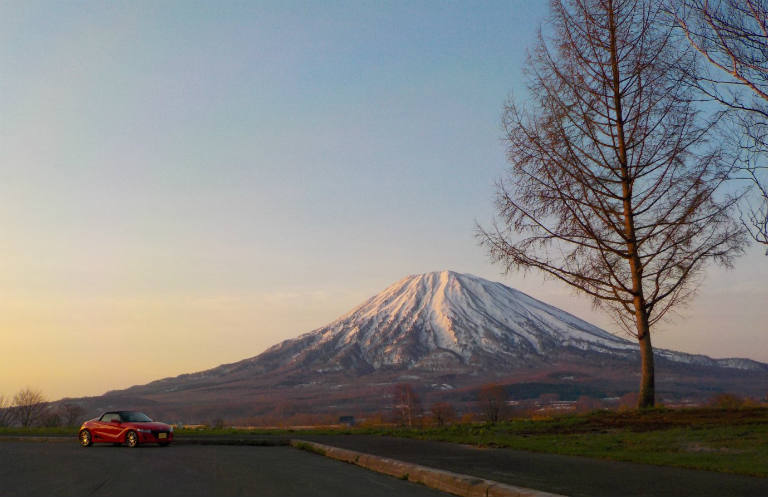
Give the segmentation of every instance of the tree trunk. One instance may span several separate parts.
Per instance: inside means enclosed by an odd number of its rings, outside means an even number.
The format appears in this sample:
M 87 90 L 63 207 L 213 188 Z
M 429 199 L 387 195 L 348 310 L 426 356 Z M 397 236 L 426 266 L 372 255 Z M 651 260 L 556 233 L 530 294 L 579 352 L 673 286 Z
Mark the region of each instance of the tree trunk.
M 634 222 L 634 210 L 632 202 L 633 188 L 633 179 L 629 172 L 624 127 L 624 120 L 617 48 L 615 16 L 613 1 L 609 0 L 608 5 L 609 16 L 610 50 L 617 144 L 618 160 L 620 168 L 623 199 L 623 212 L 628 261 L 630 269 L 638 339 L 640 343 L 642 367 L 642 373 L 638 404 L 639 408 L 653 407 L 655 402 L 654 373 L 653 355 L 650 337 L 650 331 L 648 311 L 643 290 L 643 264 L 639 255 Z
M 654 363 L 653 351 L 651 343 L 651 337 L 646 316 L 642 323 L 638 323 L 638 328 L 643 327 L 645 331 L 638 329 L 641 361 L 641 378 L 638 402 L 638 409 L 655 407 L 655 386 Z

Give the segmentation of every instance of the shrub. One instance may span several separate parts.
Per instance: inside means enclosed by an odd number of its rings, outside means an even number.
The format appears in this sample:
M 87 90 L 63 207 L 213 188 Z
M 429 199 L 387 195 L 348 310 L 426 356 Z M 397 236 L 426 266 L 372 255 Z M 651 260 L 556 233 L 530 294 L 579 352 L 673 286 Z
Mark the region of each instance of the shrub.
M 745 406 L 745 399 L 735 394 L 729 393 L 720 393 L 711 398 L 707 405 L 718 408 L 739 408 Z

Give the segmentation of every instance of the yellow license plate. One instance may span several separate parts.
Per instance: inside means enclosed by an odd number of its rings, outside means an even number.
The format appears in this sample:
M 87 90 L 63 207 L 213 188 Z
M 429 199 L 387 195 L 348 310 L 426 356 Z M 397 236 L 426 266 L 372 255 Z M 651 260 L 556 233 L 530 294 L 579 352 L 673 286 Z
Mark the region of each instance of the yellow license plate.
M 161 439 L 167 438 L 167 433 L 161 433 L 157 436 Z

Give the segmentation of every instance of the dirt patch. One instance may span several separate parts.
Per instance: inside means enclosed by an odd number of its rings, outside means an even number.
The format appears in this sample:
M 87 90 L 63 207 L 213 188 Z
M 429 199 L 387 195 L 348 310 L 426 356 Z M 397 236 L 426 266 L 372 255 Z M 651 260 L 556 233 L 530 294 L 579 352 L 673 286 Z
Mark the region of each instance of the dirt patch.
M 618 430 L 640 432 L 663 430 L 678 427 L 703 428 L 712 426 L 768 424 L 768 409 L 764 408 L 717 409 L 698 409 L 656 409 L 645 411 L 605 412 L 597 412 L 591 415 L 581 417 L 576 420 L 565 418 L 530 426 L 531 430 L 521 429 L 518 434 L 559 434 L 604 433 Z
M 702 453 L 714 453 L 737 454 L 743 453 L 746 451 L 725 447 L 714 447 L 708 446 L 698 443 L 691 443 L 687 444 L 684 450 L 687 452 Z

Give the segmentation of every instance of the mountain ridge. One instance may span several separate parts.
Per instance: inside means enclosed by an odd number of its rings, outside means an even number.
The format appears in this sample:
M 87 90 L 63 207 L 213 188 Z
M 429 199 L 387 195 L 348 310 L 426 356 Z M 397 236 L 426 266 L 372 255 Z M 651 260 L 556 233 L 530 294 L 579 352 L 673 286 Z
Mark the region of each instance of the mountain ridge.
M 603 330 L 573 315 L 510 287 L 475 276 L 451 271 L 442 271 L 407 276 L 325 326 L 272 346 L 250 360 L 275 353 L 297 342 L 310 347 L 334 341 L 359 345 L 364 355 L 371 356 L 370 366 L 374 369 L 384 366 L 414 366 L 422 357 L 399 346 L 403 342 L 414 341 L 428 352 L 438 350 L 450 352 L 466 361 L 471 360 L 472 352 L 479 348 L 486 353 L 502 353 L 513 359 L 521 355 L 514 347 L 522 347 L 524 356 L 530 353 L 541 355 L 551 349 L 553 344 L 583 350 L 624 354 L 638 352 L 636 343 Z M 658 356 L 672 361 L 741 369 L 768 369 L 768 365 L 746 358 L 729 358 L 715 359 L 705 355 L 657 349 Z M 467 323 L 483 326 L 486 335 L 473 343 L 471 333 L 456 330 Z M 374 342 L 382 340 L 382 334 L 394 343 L 386 348 Z M 495 305 L 478 306 L 483 297 L 490 298 Z M 503 343 L 498 340 L 505 335 L 514 335 L 512 343 Z M 415 332 L 420 336 L 408 337 L 410 332 Z M 455 302 L 463 297 L 466 302 Z M 345 347 L 336 347 L 337 352 Z M 488 330 L 495 332 L 488 336 Z
M 191 423 L 209 422 L 218 418 L 242 420 L 243 424 L 281 421 L 293 415 L 325 416 L 326 420 L 340 414 L 386 415 L 392 408 L 393 385 L 410 382 L 426 405 L 447 401 L 461 413 L 475 412 L 479 389 L 489 383 L 502 384 L 515 399 L 535 403 L 540 396 L 572 401 L 587 396 L 606 406 L 616 406 L 619 398 L 637 391 L 640 361 L 636 344 L 501 283 L 447 270 L 404 277 L 325 326 L 274 345 L 256 356 L 193 373 L 170 377 L 88 398 L 70 399 L 95 414 L 110 409 L 137 409 Z M 768 390 L 768 364 L 741 358 L 720 359 L 655 348 L 658 402 L 687 405 L 704 402 L 719 391 L 762 398 Z
M 406 276 L 325 326 L 273 345 L 258 355 L 198 372 L 160 379 L 143 386 L 244 373 L 264 374 L 282 370 L 307 369 L 318 374 L 340 371 L 368 374 L 383 368 L 405 369 L 458 370 L 470 368 L 503 368 L 506 360 L 526 364 L 546 360 L 546 355 L 563 348 L 630 359 L 638 353 L 636 343 L 610 333 L 575 316 L 501 283 L 453 271 L 440 271 Z M 768 364 L 745 358 L 715 358 L 656 348 L 656 358 L 688 365 L 768 372 Z

